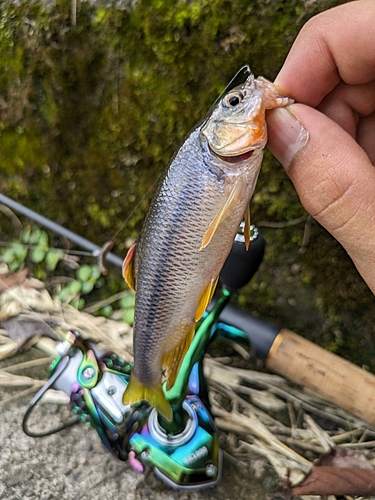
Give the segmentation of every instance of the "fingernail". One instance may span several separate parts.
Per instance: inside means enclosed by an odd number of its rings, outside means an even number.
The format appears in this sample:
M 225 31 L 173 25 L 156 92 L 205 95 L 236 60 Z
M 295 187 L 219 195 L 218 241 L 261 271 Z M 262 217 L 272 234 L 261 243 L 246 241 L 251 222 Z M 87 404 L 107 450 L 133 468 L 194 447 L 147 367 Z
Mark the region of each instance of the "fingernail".
M 309 137 L 308 133 L 292 113 L 285 108 L 279 108 L 269 112 L 267 116 L 268 134 L 268 140 L 267 147 L 271 152 L 280 162 L 286 170 L 288 170 L 295 155 L 307 144 Z

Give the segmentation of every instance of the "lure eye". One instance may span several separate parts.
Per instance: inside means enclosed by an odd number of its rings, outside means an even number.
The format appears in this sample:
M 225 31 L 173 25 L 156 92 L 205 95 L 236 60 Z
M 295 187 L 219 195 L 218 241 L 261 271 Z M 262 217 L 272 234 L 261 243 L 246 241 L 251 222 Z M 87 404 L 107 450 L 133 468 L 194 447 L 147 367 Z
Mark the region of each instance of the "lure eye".
M 244 97 L 242 93 L 240 92 L 232 92 L 226 96 L 224 100 L 224 104 L 228 107 L 235 107 L 242 101 Z

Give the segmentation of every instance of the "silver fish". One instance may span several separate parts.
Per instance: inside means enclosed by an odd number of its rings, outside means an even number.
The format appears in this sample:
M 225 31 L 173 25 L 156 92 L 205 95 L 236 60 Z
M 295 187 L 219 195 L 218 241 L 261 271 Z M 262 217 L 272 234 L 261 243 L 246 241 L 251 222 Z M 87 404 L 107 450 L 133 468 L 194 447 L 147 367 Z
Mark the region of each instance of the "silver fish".
M 287 105 L 292 100 L 279 95 L 273 84 L 261 77 L 257 79 L 250 73 L 244 84 L 230 91 L 219 100 L 207 117 L 190 132 L 168 166 L 153 199 L 138 241 L 129 251 L 124 262 L 123 274 L 130 287 L 135 290 L 134 347 L 134 365 L 130 383 L 123 396 L 124 405 L 146 400 L 166 418 L 172 420 L 172 409 L 164 394 L 161 383 L 163 370 L 169 388 L 173 385 L 183 358 L 194 336 L 196 321 L 200 319 L 212 297 L 220 271 L 232 246 L 239 225 L 245 217 L 245 237 L 248 245 L 250 238 L 249 202 L 257 180 L 267 139 L 267 131 L 265 117 L 266 110 Z

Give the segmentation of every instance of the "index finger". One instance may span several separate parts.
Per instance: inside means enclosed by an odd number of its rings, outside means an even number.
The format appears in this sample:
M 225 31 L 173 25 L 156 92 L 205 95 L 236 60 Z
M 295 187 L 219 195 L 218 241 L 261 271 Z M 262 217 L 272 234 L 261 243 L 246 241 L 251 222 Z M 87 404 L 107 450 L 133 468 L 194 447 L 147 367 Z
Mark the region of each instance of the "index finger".
M 297 101 L 314 107 L 318 105 L 322 100 L 341 80 L 352 85 L 365 83 L 375 79 L 375 0 L 362 0 L 345 4 L 326 11 L 316 16 L 306 23 L 297 37 L 279 74 L 275 80 L 275 84 L 283 95 L 288 95 Z

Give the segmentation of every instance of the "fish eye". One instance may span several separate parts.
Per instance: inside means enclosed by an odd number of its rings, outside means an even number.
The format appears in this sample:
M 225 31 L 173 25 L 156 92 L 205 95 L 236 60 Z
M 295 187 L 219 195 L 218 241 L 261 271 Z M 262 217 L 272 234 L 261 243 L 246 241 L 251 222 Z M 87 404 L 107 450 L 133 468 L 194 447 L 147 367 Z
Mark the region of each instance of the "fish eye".
M 226 96 L 224 100 L 224 104 L 228 107 L 235 107 L 242 101 L 244 97 L 242 93 L 240 92 L 232 92 Z

